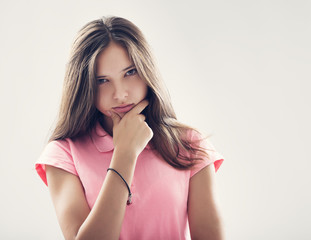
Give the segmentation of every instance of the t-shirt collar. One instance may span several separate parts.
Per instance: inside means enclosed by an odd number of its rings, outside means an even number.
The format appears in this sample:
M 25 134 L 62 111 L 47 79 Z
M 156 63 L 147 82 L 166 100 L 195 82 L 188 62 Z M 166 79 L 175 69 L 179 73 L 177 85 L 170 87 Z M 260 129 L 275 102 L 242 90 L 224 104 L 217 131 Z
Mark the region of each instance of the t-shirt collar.
M 101 152 L 108 152 L 113 150 L 114 148 L 112 135 L 111 137 L 103 128 L 99 122 L 98 120 L 95 126 L 91 132 L 91 137 L 94 144 L 100 153 Z M 146 149 L 150 149 L 150 143 L 148 143 L 146 147 Z

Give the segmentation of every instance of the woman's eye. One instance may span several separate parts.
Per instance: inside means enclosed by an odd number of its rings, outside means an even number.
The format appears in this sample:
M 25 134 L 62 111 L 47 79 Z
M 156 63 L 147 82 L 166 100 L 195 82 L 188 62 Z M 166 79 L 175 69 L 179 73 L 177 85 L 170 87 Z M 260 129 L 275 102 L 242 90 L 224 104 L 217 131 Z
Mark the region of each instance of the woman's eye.
M 96 81 L 100 84 L 102 84 L 108 82 L 108 80 L 106 79 L 99 79 Z
M 137 73 L 137 71 L 134 67 L 134 69 L 132 69 L 125 73 L 127 74 L 124 75 L 129 76 L 133 75 Z

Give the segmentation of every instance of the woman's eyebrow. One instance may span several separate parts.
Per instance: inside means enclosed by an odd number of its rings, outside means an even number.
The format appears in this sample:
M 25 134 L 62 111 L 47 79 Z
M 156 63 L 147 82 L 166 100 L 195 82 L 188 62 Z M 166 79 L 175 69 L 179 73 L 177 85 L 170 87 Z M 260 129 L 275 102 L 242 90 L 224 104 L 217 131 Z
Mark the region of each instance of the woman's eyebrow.
M 131 65 L 122 70 L 120 73 L 125 71 L 135 66 L 133 65 L 135 64 L 131 64 Z
M 136 65 L 132 64 L 131 65 L 127 67 L 120 71 L 120 73 L 125 71 L 135 66 Z M 105 75 L 101 75 L 97 76 L 97 78 L 103 78 L 108 76 Z

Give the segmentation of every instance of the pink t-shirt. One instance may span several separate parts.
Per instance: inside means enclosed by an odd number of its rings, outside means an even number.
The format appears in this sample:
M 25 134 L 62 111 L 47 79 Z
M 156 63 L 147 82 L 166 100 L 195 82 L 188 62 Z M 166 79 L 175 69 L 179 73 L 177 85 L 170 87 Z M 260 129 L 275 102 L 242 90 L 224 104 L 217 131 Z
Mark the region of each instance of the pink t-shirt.
M 216 172 L 223 161 L 223 156 L 216 151 L 212 144 L 204 141 L 200 145 L 208 149 L 209 159 L 208 158 L 196 165 L 193 169 L 185 170 L 179 170 L 171 166 L 156 154 L 149 144 L 146 147 L 138 157 L 132 183 L 130 187 L 132 192 L 132 204 L 127 206 L 120 236 L 120 239 L 130 239 L 134 240 L 141 239 L 190 239 L 187 217 L 187 205 L 189 182 L 191 177 L 207 165 L 214 163 Z M 114 148 L 112 137 L 97 123 L 91 134 L 87 134 L 76 139 L 69 139 L 53 141 L 48 143 L 36 164 L 36 168 L 37 172 L 46 185 L 45 164 L 54 166 L 67 171 L 79 177 L 84 189 L 86 199 L 90 208 L 93 207 L 101 188 L 109 167 Z M 191 139 L 196 139 L 200 136 L 193 130 L 190 134 Z

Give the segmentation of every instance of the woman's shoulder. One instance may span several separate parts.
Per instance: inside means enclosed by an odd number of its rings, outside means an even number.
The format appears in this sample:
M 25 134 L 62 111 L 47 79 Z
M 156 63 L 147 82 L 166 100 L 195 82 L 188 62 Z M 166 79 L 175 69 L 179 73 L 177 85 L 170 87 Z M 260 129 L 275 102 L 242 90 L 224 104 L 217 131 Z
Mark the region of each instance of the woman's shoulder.
M 90 132 L 88 132 L 75 137 L 66 137 L 59 139 L 52 139 L 46 144 L 46 148 L 60 148 L 64 150 L 68 150 L 68 151 L 73 147 L 78 146 L 76 145 L 86 144 L 90 139 Z
M 205 135 L 199 131 L 195 129 L 191 129 L 188 134 L 191 140 L 191 145 L 198 149 L 200 149 L 200 152 L 196 152 L 198 155 L 195 156 L 200 156 L 203 161 L 198 162 L 193 168 L 191 171 L 191 177 L 205 167 L 213 163 L 215 168 L 215 171 L 218 171 L 219 168 L 222 164 L 224 160 L 224 156 L 216 149 L 214 145 L 210 139 L 210 135 Z M 204 154 L 203 155 L 200 153 L 204 152 Z
M 43 150 L 42 155 L 56 155 L 61 153 L 65 153 L 70 154 L 72 146 L 73 141 L 69 138 L 66 138 L 62 139 L 50 140 L 45 146 Z
M 196 143 L 200 144 L 202 141 L 206 141 L 208 138 L 208 136 L 204 136 L 206 135 L 202 133 L 202 132 L 195 128 L 190 128 L 190 127 L 185 130 L 185 135 L 187 140 L 194 144 Z
M 41 153 L 39 157 L 35 163 L 35 168 L 38 174 L 46 185 L 47 185 L 46 171 L 46 167 L 44 166 L 48 165 L 64 169 L 75 174 L 77 174 L 73 165 L 73 162 L 71 156 L 70 150 L 70 146 L 68 142 L 68 139 L 61 139 L 57 140 L 53 140 L 48 142 Z
M 81 149 L 80 141 L 84 140 L 80 138 L 75 139 L 71 138 L 65 138 L 63 139 L 57 139 L 49 141 L 45 146 L 39 157 L 35 163 L 35 168 L 37 172 L 45 184 L 47 184 L 46 175 L 46 171 L 45 166 L 48 165 L 62 169 L 66 171 L 75 175 L 78 175 L 76 168 L 76 162 L 74 157 L 74 153 L 80 149 Z

